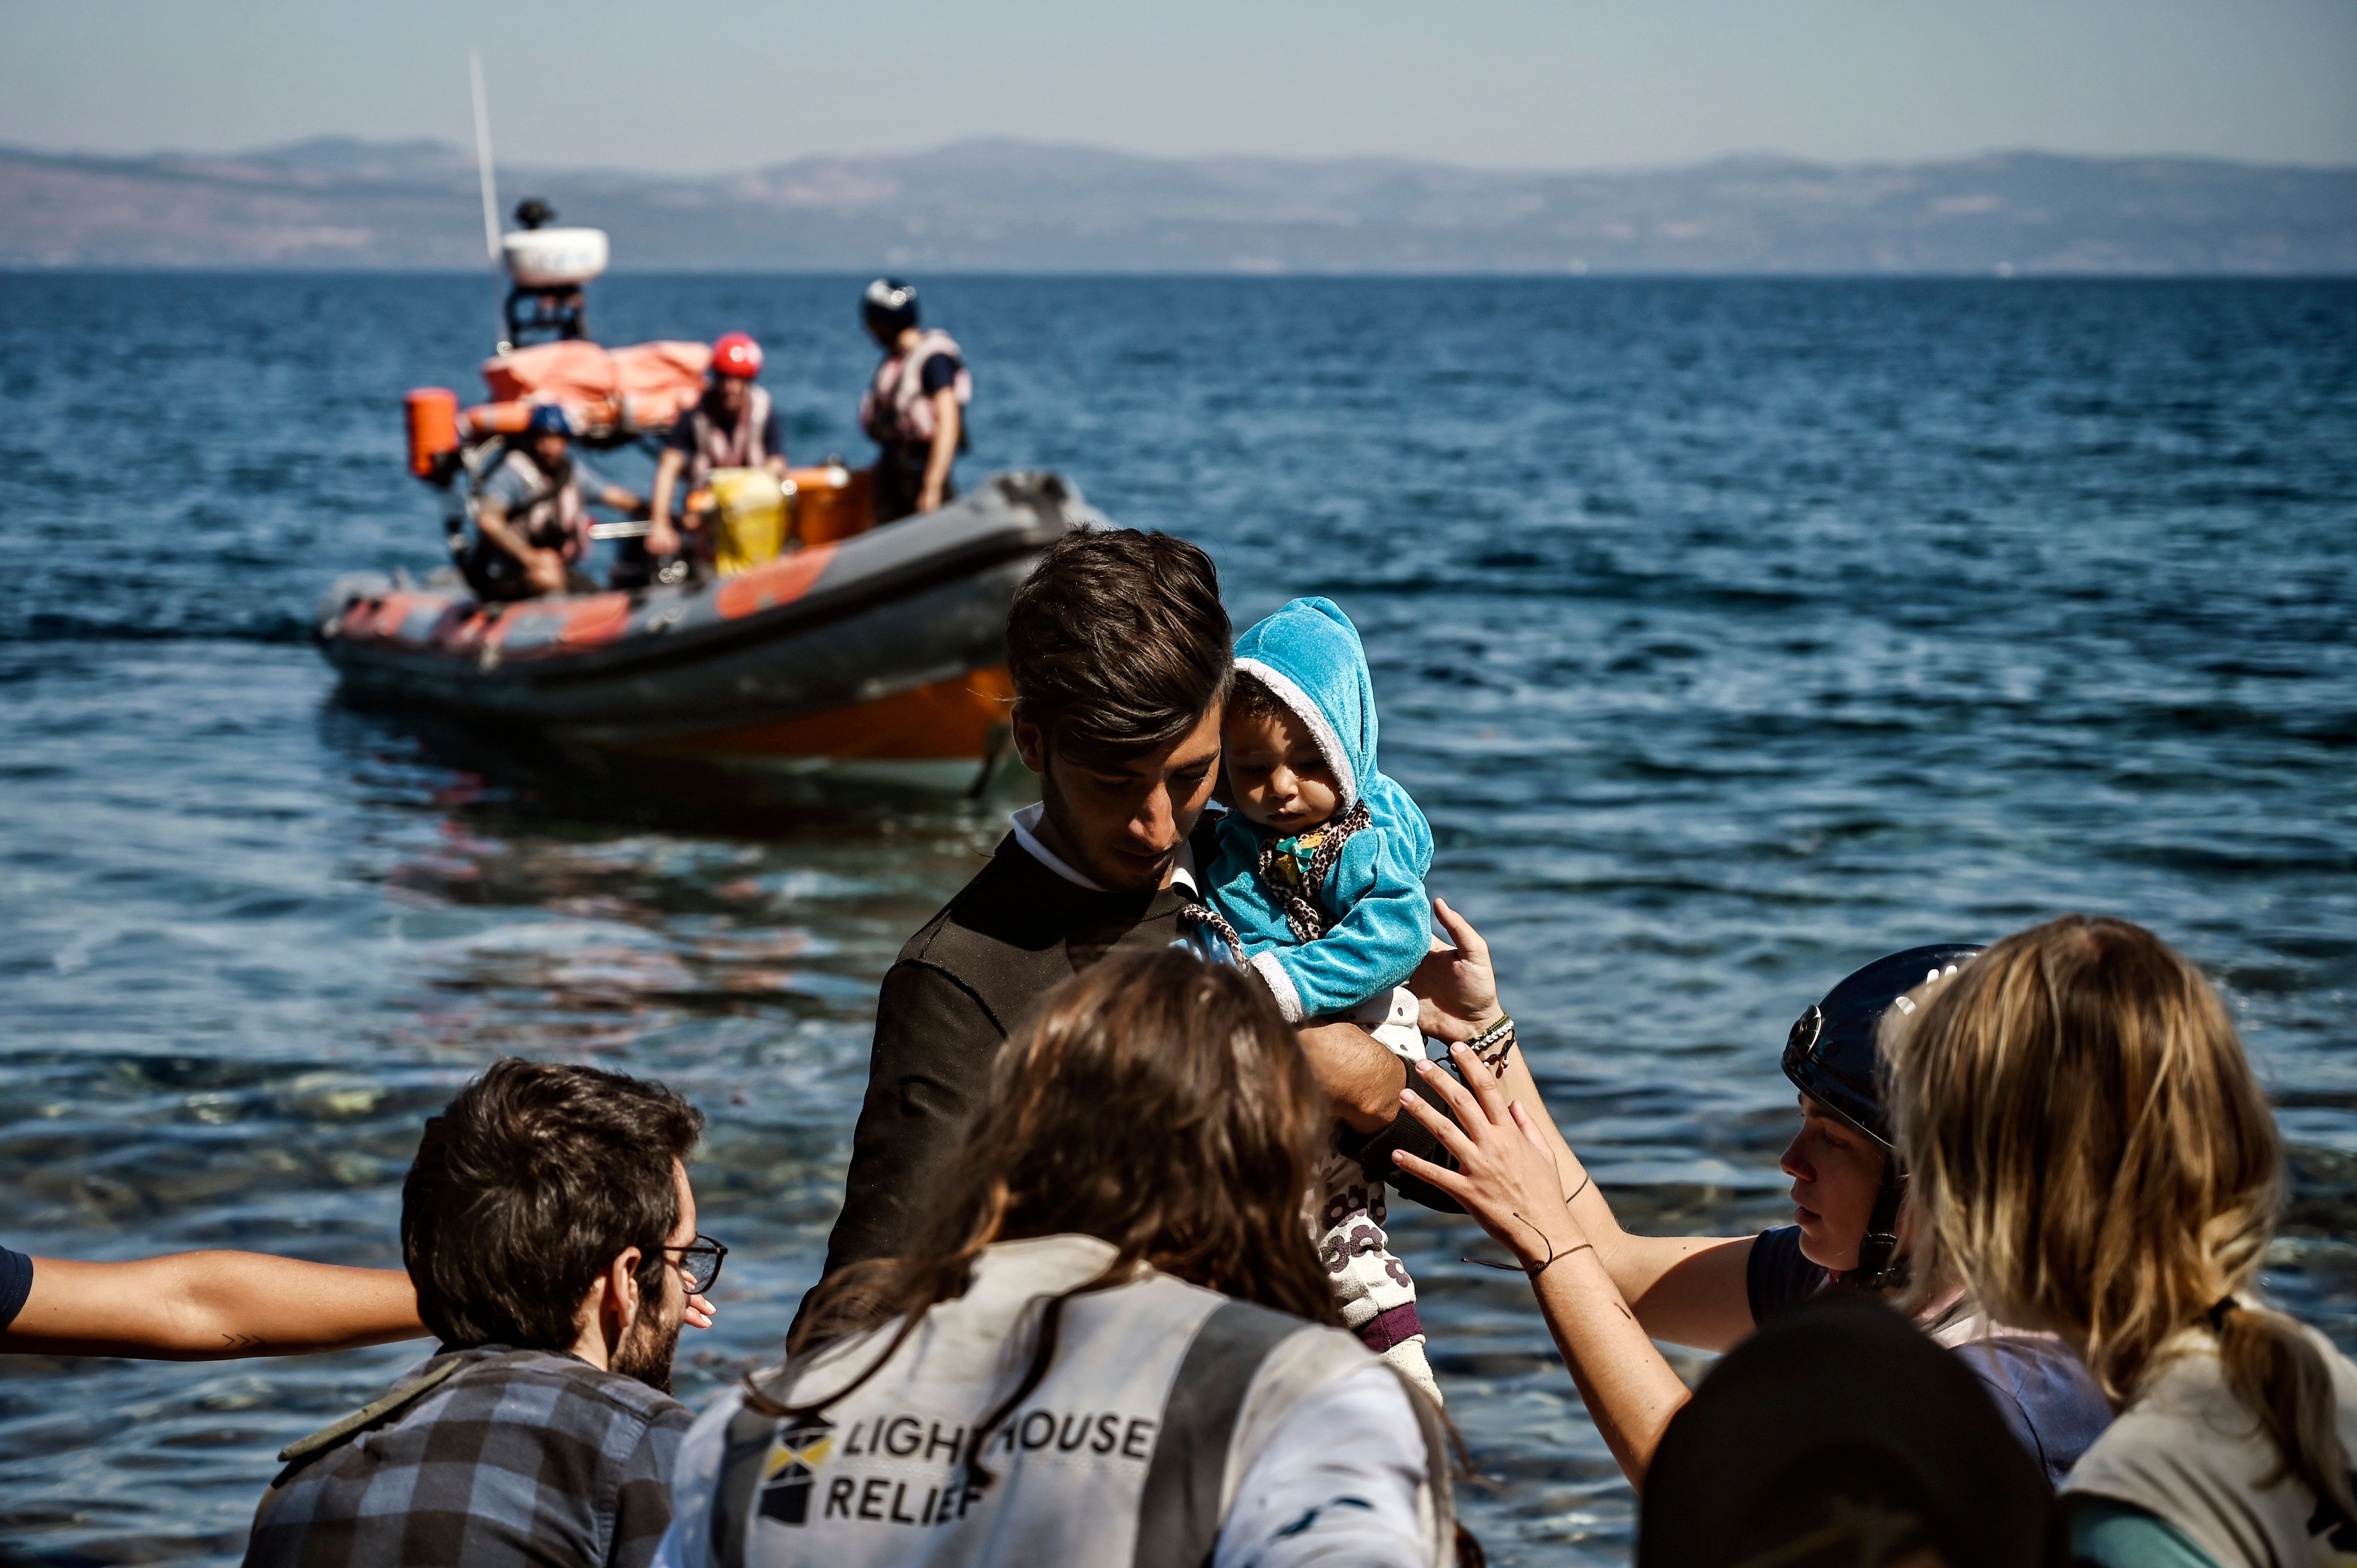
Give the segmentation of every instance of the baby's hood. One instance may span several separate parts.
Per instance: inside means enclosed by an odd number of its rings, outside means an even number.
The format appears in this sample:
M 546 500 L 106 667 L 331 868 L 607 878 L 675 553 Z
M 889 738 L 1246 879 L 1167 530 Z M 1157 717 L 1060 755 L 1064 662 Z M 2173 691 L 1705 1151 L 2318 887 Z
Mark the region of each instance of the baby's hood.
M 1323 597 L 1297 598 L 1248 629 L 1235 644 L 1235 668 L 1258 678 L 1306 724 L 1337 778 L 1340 797 L 1337 812 L 1351 809 L 1376 773 L 1377 718 L 1370 672 L 1361 641 L 1351 621 L 1335 602 Z

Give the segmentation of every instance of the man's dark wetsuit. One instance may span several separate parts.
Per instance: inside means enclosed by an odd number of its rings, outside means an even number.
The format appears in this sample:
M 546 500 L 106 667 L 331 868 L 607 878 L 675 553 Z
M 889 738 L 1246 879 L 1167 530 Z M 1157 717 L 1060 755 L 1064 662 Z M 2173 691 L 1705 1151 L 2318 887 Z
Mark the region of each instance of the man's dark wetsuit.
M 1139 893 L 1084 888 L 1039 860 L 1010 832 L 982 872 L 907 943 L 882 983 L 868 1087 L 856 1126 L 844 1207 L 830 1238 L 825 1274 L 863 1260 L 897 1254 L 952 1163 L 965 1133 L 986 1101 L 999 1049 L 1010 1035 L 1028 1023 L 1049 989 L 1116 949 L 1189 945 L 1205 951 L 1213 942 L 1181 914 L 1199 898 L 1183 870 L 1170 886 Z M 1454 1166 L 1438 1142 L 1404 1112 L 1392 1128 L 1368 1140 L 1349 1140 L 1357 1154 L 1399 1190 L 1419 1202 L 1460 1212 L 1452 1201 L 1391 1167 L 1389 1151 L 1397 1146 Z M 1189 840 L 1196 865 L 1208 865 L 1215 848 L 1208 813 Z
M 900 1250 L 924 1201 L 935 1192 L 969 1125 L 986 1101 L 998 1050 L 1011 1033 L 1028 1023 L 1049 989 L 1117 948 L 1153 948 L 1189 942 L 1189 926 L 1179 915 L 1197 897 L 1185 883 L 1144 892 L 1096 891 L 1079 886 L 1035 858 L 1010 832 L 983 871 L 906 944 L 882 983 L 868 1087 L 856 1126 L 844 1207 L 830 1240 L 824 1273 Z M 1199 823 L 1195 847 L 1199 858 L 1211 854 L 1210 833 Z

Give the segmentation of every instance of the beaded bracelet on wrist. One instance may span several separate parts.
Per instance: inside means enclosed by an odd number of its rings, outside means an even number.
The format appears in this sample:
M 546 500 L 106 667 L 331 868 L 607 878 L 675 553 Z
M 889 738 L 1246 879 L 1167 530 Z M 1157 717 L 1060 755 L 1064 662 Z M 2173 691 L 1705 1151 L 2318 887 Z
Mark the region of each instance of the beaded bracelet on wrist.
M 1514 1022 L 1510 1015 L 1501 1015 L 1498 1020 L 1466 1043 L 1494 1076 L 1501 1076 L 1516 1041 Z

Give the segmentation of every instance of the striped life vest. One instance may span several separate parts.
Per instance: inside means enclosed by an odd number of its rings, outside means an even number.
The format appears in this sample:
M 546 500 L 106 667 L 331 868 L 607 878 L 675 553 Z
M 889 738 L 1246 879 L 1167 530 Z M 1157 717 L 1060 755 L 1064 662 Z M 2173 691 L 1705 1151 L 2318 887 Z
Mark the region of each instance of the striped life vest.
M 714 468 L 760 467 L 770 456 L 763 440 L 773 403 L 769 393 L 759 385 L 751 385 L 733 429 L 721 424 L 701 400 L 683 415 L 694 434 L 694 445 L 688 466 L 686 488 L 691 490 L 705 489 Z
M 522 449 L 509 451 L 500 467 L 527 484 L 531 499 L 509 515 L 509 521 L 533 547 L 557 550 L 567 563 L 579 560 L 589 549 L 592 521 L 582 501 L 576 470 L 568 465 L 565 481 L 560 485 Z
M 905 354 L 892 354 L 880 362 L 859 406 L 859 424 L 866 434 L 884 446 L 929 444 L 935 434 L 936 413 L 931 399 L 922 391 L 925 362 L 945 352 L 962 360 L 952 387 L 962 408 L 972 402 L 972 379 L 958 345 L 943 331 L 928 328 Z
M 1034 1330 L 1039 1299 L 1092 1278 L 1114 1254 L 1093 1237 L 1057 1236 L 996 1245 L 984 1253 L 966 1295 L 938 1305 L 871 1378 L 823 1412 L 787 1423 L 737 1402 L 727 1419 L 705 1550 L 685 1554 L 691 1568 L 886 1568 L 889 1565 L 999 1563 L 1096 1568 L 1198 1568 L 1209 1562 L 1243 1475 L 1304 1398 L 1374 1363 L 1354 1337 L 1148 1271 L 1133 1283 L 1071 1298 L 1064 1308 L 1055 1355 L 1040 1385 L 980 1442 L 987 1480 L 975 1485 L 964 1464 L 974 1424 L 1003 1398 Z M 824 1348 L 803 1372 L 762 1383 L 782 1404 L 806 1402 L 853 1381 L 890 1342 L 890 1326 Z M 1431 1469 L 1425 1514 L 1429 1561 L 1453 1561 L 1447 1440 L 1435 1412 L 1414 1396 Z

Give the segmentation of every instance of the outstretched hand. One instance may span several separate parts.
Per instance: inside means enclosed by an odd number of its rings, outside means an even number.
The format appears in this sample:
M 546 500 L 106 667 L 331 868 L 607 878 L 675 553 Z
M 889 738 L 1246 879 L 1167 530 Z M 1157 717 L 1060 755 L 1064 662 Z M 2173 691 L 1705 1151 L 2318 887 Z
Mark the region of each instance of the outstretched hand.
M 1433 948 L 1411 976 L 1408 988 L 1420 999 L 1419 1026 L 1426 1036 L 1449 1042 L 1468 1040 L 1501 1015 L 1497 1004 L 1497 987 L 1487 944 L 1471 924 L 1442 900 L 1434 898 L 1433 913 L 1455 946 Z
M 1430 1061 L 1416 1063 L 1425 1094 L 1446 1101 L 1457 1118 L 1454 1123 L 1415 1094 L 1402 1092 L 1403 1107 L 1439 1140 L 1459 1166 L 1454 1172 L 1402 1150 L 1393 1154 L 1397 1166 L 1456 1198 L 1496 1240 L 1512 1251 L 1529 1270 L 1587 1244 L 1587 1240 L 1566 1203 L 1554 1154 L 1529 1112 L 1511 1100 L 1472 1050 L 1458 1043 L 1450 1051 L 1470 1088 Z
M 1547 1133 L 1534 1112 L 1513 1100 L 1464 1044 L 1450 1048 L 1469 1089 L 1429 1062 L 1419 1064 L 1425 1091 L 1447 1102 L 1458 1123 L 1406 1094 L 1407 1112 L 1439 1140 L 1461 1168 L 1452 1172 L 1401 1151 L 1393 1155 L 1396 1165 L 1458 1199 L 1497 1240 L 1512 1250 L 1531 1282 L 1542 1314 L 1597 1427 L 1631 1482 L 1641 1488 L 1648 1467 L 1672 1417 L 1689 1397 L 1686 1387 L 1649 1339 L 1574 1212 L 1572 1202 L 1587 1184 L 1566 1196 Z

